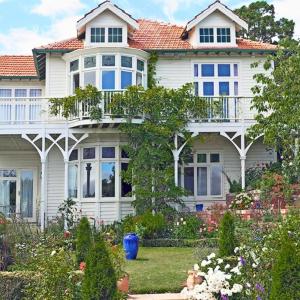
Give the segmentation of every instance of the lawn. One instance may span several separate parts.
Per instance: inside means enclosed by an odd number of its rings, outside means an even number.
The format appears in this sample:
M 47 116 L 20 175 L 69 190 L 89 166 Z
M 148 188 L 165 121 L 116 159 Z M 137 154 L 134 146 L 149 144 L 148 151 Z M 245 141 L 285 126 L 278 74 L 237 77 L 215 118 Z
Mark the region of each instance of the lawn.
M 133 261 L 126 261 L 126 272 L 129 273 L 130 279 L 130 292 L 142 294 L 147 293 L 179 292 L 182 288 L 183 283 L 187 278 L 187 271 L 193 268 L 194 264 L 199 261 L 199 253 L 197 254 L 196 248 L 163 248 L 159 247 L 153 248 L 140 248 L 139 251 L 137 260 Z M 215 249 L 203 249 L 202 253 L 208 254 Z

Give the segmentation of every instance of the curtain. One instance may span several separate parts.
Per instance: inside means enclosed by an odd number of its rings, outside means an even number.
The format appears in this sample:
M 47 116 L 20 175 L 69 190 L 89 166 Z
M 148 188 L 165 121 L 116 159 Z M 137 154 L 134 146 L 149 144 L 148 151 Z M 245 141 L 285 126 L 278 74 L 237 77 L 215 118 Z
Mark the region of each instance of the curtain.
M 33 172 L 29 170 L 27 171 L 21 171 L 21 183 L 20 200 L 21 216 L 25 218 L 32 218 L 33 216 Z
M 78 165 L 69 165 L 68 176 L 68 182 L 69 188 L 68 186 L 69 193 L 69 197 L 72 198 L 77 198 L 77 183 L 78 169 Z
M 0 213 L 1 211 L 4 215 L 8 216 L 9 212 L 10 200 L 10 181 L 6 180 L 0 180 Z

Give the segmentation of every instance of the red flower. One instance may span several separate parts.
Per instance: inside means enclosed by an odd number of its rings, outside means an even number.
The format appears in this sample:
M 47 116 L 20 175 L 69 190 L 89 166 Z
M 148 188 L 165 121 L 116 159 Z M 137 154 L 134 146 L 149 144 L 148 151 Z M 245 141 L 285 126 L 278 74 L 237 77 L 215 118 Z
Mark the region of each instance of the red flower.
M 70 237 L 71 235 L 72 234 L 68 231 L 65 231 L 64 234 L 64 238 L 66 238 L 66 239 Z
M 79 266 L 79 269 L 82 271 L 84 271 L 86 267 L 86 263 L 85 262 L 81 262 Z

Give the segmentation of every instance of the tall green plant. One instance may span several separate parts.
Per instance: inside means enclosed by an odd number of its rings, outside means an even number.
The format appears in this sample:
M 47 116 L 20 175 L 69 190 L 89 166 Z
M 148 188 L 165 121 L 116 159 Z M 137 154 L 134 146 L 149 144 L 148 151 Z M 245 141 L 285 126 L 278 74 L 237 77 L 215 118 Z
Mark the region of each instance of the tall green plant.
M 237 244 L 235 234 L 235 223 L 233 215 L 230 212 L 226 211 L 220 223 L 219 232 L 219 252 L 220 256 L 230 256 L 234 254 L 234 250 Z
M 300 299 L 300 259 L 299 252 L 296 248 L 295 242 L 288 237 L 290 236 L 286 236 L 283 241 L 272 268 L 272 282 L 271 289 L 270 300 L 286 299 L 293 300 Z
M 117 299 L 117 280 L 113 265 L 108 252 L 106 245 L 102 236 L 98 235 L 93 246 L 91 248 L 88 253 L 84 278 L 82 284 L 82 300 L 101 300 L 108 299 L 112 300 Z
M 91 246 L 92 242 L 92 234 L 89 222 L 87 218 L 83 217 L 80 221 L 80 222 L 77 228 L 76 237 L 76 259 L 78 264 L 79 264 L 86 261 L 87 254 Z

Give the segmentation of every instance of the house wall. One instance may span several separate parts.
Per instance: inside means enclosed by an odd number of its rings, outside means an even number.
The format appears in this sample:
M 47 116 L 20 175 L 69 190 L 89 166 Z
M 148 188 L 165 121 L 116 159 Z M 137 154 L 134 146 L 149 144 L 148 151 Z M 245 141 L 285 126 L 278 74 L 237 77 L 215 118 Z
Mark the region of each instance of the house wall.
M 0 88 L 6 88 L 15 89 L 22 88 L 31 89 L 37 88 L 42 89 L 42 95 L 45 95 L 45 81 L 35 80 L 26 80 L 22 79 L 24 80 L 0 80 Z

